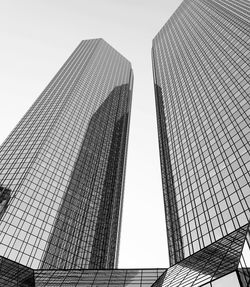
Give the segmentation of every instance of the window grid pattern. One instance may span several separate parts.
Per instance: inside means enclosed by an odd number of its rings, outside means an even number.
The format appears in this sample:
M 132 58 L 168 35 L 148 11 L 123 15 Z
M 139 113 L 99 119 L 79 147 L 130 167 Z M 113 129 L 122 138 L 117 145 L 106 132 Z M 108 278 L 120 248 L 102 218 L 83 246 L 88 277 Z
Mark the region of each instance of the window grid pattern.
M 43 260 L 42 268 L 65 268 L 85 266 L 92 269 L 98 266 L 106 267 L 110 267 L 114 266 L 114 262 L 116 247 L 117 228 L 121 196 L 122 170 L 119 166 L 122 163 L 118 160 L 124 157 L 125 144 L 124 135 L 126 135 L 128 116 L 128 98 L 129 92 L 127 84 L 114 89 L 109 96 L 99 108 L 90 120 L 80 152 L 74 168 L 68 188 L 62 201 L 58 215 L 54 224 L 54 229 L 49 240 Z M 122 142 L 124 146 L 121 148 Z
M 119 286 L 148 287 L 152 285 L 157 279 L 166 269 L 114 269 L 112 270 L 35 270 L 35 275 L 36 287 L 51 286 L 57 287 L 70 286 L 90 286 L 88 287 L 101 286 L 105 287 L 114 286 L 120 287 Z
M 130 63 L 102 39 L 95 39 L 81 42 L 77 48 L 42 93 L 0 148 L 0 182 L 1 190 L 7 189 L 11 191 L 11 198 L 8 202 L 8 206 L 5 212 L 1 217 L 0 228 L 0 255 L 33 268 L 38 267 L 54 232 L 54 225 L 59 219 L 58 211 L 62 212 L 62 206 L 73 209 L 76 205 L 64 204 L 68 199 L 66 194 L 71 192 L 73 199 L 75 191 L 69 189 L 73 186 L 72 182 L 79 168 L 79 159 L 85 152 L 86 160 L 86 165 L 82 170 L 86 178 L 90 163 L 92 173 L 82 190 L 75 193 L 75 197 L 79 200 L 82 192 L 81 207 L 91 205 L 91 209 L 88 228 L 86 232 L 87 238 L 80 238 L 79 234 L 72 234 L 75 239 L 72 250 L 74 250 L 75 241 L 85 240 L 85 248 L 74 254 L 74 258 L 69 256 L 69 265 L 88 268 L 90 262 L 89 255 L 84 262 L 83 256 L 91 252 L 93 240 L 106 231 L 101 229 L 98 218 L 103 201 L 102 197 L 107 189 L 110 193 L 110 200 L 106 206 L 110 213 L 105 217 L 112 226 L 106 235 L 100 236 L 100 241 L 106 236 L 105 242 L 106 246 L 112 245 L 113 249 L 106 252 L 108 260 L 109 264 L 114 264 L 114 255 L 117 251 L 118 245 L 117 234 L 119 233 L 120 207 L 122 199 L 129 117 L 130 113 L 132 82 L 133 77 Z M 96 129 L 91 137 L 90 131 L 104 113 L 105 120 L 99 128 L 100 140 L 95 147 L 97 135 Z M 75 222 L 79 225 L 85 213 L 78 212 Z M 113 174 L 108 171 L 108 167 L 116 161 Z M 97 260 L 95 264 L 103 267 L 104 263 Z M 90 199 L 90 189 L 94 190 L 93 194 Z M 62 230 L 61 235 L 62 242 L 64 234 Z M 95 234 L 95 227 L 99 228 Z M 85 159 L 81 158 L 82 164 Z
M 250 285 L 250 225 L 249 227 L 246 236 L 245 242 L 242 251 L 242 253 L 238 267 L 238 268 L 237 272 L 243 287 L 248 286 Z
M 250 208 L 249 175 L 250 164 L 249 149 L 250 126 L 249 117 L 250 113 L 249 102 L 249 68 L 247 64 L 249 36 L 249 28 L 242 14 L 247 15 L 250 7 L 246 1 L 211 1 L 185 0 L 154 39 L 152 51 L 153 61 L 159 136 L 163 186 L 167 219 L 167 223 L 170 260 L 171 265 L 201 249 L 247 223 L 249 219 Z M 168 223 L 171 217 L 178 220 L 176 229 Z M 232 8 L 239 3 L 239 9 Z M 165 172 L 168 168 L 172 172 Z
M 162 275 L 152 286 L 155 287 L 173 287 L 210 286 L 217 286 L 209 283 L 213 281 L 223 277 L 232 272 L 237 271 L 243 248 L 248 228 L 248 224 L 244 226 L 199 251 L 178 263 L 166 270 Z
M 0 286 L 11 287 L 35 287 L 34 270 L 32 269 L 12 261 L 8 259 L 1 256 L 0 257 Z

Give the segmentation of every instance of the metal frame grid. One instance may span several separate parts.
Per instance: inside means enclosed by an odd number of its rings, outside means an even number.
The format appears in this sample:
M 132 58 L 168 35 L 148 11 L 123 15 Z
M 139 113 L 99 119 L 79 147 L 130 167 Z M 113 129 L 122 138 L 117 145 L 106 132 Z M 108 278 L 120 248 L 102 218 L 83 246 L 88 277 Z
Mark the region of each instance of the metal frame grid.
M 0 148 L 0 197 L 3 190 L 10 190 L 10 199 L 1 201 L 5 205 L 0 210 L 1 217 L 0 226 L 0 255 L 33 268 L 40 266 L 49 268 L 112 268 L 116 264 L 119 242 L 119 233 L 125 171 L 127 144 L 133 80 L 131 65 L 126 59 L 102 39 L 83 40 L 42 93 Z
M 197 252 L 168 269 L 163 274 L 155 283 L 152 287 L 179 287 L 202 286 L 237 270 L 242 256 L 242 250 L 246 239 L 246 235 L 248 231 L 248 225 L 244 226 Z
M 246 236 L 244 245 L 242 251 L 242 253 L 238 267 L 237 273 L 241 283 L 242 287 L 248 287 L 250 284 L 250 224 L 246 235 Z
M 166 269 L 114 269 L 112 270 L 35 270 L 36 287 L 51 286 L 59 287 L 68 286 L 89 286 L 87 287 L 100 286 L 106 287 L 113 286 L 129 286 L 134 287 L 145 286 L 151 286 L 155 281 Z
M 210 1 L 206 0 L 185 0 L 176 11 L 156 36 L 153 41 L 152 53 L 154 76 L 162 176 L 170 258 L 170 265 L 174 264 L 223 237 L 247 223 L 250 218 L 250 195 L 249 191 L 250 173 L 249 139 L 250 133 L 250 125 L 249 118 L 250 108 L 248 99 L 249 91 L 249 68 L 247 64 L 249 33 L 249 28 L 246 18 L 250 9 L 249 2 L 242 0 L 237 1 L 231 0 Z
M 34 272 L 34 270 L 32 269 L 17 263 L 10 260 L 1 256 L 0 257 L 0 286 L 11 287 L 35 287 Z

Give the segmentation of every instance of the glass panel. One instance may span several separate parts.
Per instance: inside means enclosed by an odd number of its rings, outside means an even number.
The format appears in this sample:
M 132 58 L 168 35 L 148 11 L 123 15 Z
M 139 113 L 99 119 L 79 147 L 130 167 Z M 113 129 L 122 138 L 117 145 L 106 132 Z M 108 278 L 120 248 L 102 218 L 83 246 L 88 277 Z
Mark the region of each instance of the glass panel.
M 236 272 L 231 273 L 221 278 L 211 282 L 212 286 L 213 287 L 241 287 L 241 286 L 238 279 Z

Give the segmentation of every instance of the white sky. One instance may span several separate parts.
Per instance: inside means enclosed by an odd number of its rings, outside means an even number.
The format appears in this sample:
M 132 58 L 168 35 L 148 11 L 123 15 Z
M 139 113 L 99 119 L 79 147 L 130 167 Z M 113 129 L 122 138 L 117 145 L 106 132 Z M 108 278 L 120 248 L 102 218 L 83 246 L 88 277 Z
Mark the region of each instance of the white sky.
M 82 40 L 101 37 L 131 61 L 134 72 L 134 84 L 126 179 L 119 264 L 119 268 L 135 268 L 168 267 L 168 256 L 161 181 L 153 84 L 151 61 L 151 43 L 153 38 L 182 1 L 180 0 L 15 0 L 0 0 L 0 104 L 0 144 L 4 140 L 79 43 Z

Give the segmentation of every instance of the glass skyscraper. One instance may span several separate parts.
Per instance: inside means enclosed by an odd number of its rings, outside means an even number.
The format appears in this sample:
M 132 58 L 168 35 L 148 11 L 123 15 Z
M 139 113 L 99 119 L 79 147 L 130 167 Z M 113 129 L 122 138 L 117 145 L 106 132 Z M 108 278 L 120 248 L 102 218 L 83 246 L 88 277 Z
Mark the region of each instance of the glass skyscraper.
M 249 145 L 250 140 L 249 75 L 249 16 L 250 6 L 248 1 L 220 0 L 184 0 L 176 11 L 153 40 L 152 55 L 162 176 L 170 261 L 171 266 L 154 286 L 204 286 L 225 286 L 218 280 L 211 283 L 205 283 L 219 278 L 227 273 L 236 271 L 238 279 L 243 273 L 242 286 L 249 286 L 249 263 L 245 256 L 250 244 L 248 225 L 250 217 L 250 168 Z
M 82 41 L 15 128 L 0 148 L 0 255 L 28 267 L 45 269 L 114 268 L 117 262 L 126 159 L 133 79 L 133 74 L 130 62 L 126 59 L 102 39 Z
M 152 56 L 163 188 L 170 261 L 170 269 L 113 269 L 117 262 L 125 167 L 133 76 L 130 63 L 104 41 L 100 39 L 83 41 L 72 55 L 1 147 L 0 152 L 1 175 L 0 182 L 0 285 L 29 287 L 40 286 L 108 286 L 199 287 L 250 287 L 250 281 L 250 162 L 249 151 L 250 127 L 248 46 L 250 41 L 249 24 L 250 3 L 245 0 L 185 0 L 153 40 Z

